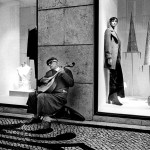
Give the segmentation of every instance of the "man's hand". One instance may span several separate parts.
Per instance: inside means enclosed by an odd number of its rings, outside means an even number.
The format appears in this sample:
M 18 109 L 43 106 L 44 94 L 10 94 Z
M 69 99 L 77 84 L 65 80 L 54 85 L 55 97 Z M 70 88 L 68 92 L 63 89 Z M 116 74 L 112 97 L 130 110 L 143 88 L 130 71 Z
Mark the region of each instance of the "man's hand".
M 60 68 L 59 71 L 61 73 L 65 73 L 65 72 L 64 68 Z
M 112 63 L 112 59 L 108 59 L 108 63 L 111 67 Z
M 48 83 L 49 81 L 49 79 L 44 77 L 39 81 L 43 83 Z

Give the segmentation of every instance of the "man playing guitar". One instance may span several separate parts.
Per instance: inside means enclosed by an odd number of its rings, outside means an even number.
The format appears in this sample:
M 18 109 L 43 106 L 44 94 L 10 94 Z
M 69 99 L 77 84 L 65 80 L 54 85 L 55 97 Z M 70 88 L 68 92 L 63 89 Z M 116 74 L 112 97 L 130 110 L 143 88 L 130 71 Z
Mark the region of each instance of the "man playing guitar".
M 47 64 L 50 68 L 51 69 L 47 72 L 46 73 L 44 77 L 39 80 L 38 81 L 38 87 L 39 85 L 38 91 L 30 93 L 27 101 L 28 108 L 27 106 L 27 113 L 31 113 L 35 116 L 25 123 L 28 124 L 38 123 L 41 122 L 41 115 L 43 118 L 45 126 L 46 129 L 50 124 L 46 121 L 49 120 L 50 122 L 50 116 L 52 115 L 64 106 L 67 102 L 68 89 L 74 85 L 74 81 L 72 73 L 69 69 L 65 68 L 68 67 L 72 67 L 75 65 L 74 64 L 71 66 L 68 65 L 62 68 L 63 67 L 59 67 L 58 63 L 58 59 L 54 57 L 52 57 L 46 61 Z

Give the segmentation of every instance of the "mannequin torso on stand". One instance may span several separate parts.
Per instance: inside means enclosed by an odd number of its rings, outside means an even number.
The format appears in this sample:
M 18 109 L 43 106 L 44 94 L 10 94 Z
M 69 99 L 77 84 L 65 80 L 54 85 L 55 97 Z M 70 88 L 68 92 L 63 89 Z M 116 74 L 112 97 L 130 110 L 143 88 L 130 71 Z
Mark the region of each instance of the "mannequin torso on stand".
M 31 78 L 32 68 L 25 63 L 23 64 L 21 64 L 21 66 L 17 68 L 17 70 L 19 77 L 19 90 L 30 90 L 31 88 L 31 82 L 30 84 L 31 80 L 30 82 Z

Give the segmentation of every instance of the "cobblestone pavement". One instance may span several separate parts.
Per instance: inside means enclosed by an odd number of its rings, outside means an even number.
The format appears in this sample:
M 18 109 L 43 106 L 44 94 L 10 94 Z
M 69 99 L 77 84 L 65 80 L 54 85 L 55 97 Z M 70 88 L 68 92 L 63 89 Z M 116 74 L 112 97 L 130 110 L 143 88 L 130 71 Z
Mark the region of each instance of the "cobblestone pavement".
M 90 127 L 72 124 L 66 124 L 55 122 L 51 124 L 51 128 L 54 130 L 48 129 L 46 131 L 36 132 L 30 132 L 33 131 L 37 131 L 42 128 L 42 124 L 25 125 L 24 122 L 27 120 L 21 119 L 0 117 L 0 147 L 2 150 L 9 149 L 16 149 L 23 150 L 28 149 L 35 150 L 33 149 L 40 150 L 77 150 L 150 150 L 150 133 L 146 132 L 134 131 L 123 129 L 107 127 L 107 128 L 99 126 L 100 127 Z

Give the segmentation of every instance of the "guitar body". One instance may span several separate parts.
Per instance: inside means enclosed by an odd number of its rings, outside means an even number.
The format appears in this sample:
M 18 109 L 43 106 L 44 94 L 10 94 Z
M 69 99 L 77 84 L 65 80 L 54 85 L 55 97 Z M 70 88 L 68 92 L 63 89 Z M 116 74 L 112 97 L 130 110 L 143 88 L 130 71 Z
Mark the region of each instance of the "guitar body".
M 38 91 L 51 93 L 55 88 L 56 86 L 55 78 L 54 77 L 51 81 L 46 84 L 44 84 L 39 87 L 38 86 Z
M 45 92 L 51 93 L 55 88 L 57 84 L 56 85 L 55 79 L 55 77 L 53 82 L 48 88 Z

